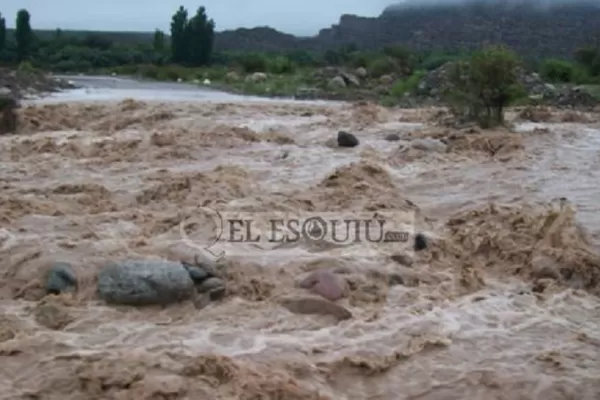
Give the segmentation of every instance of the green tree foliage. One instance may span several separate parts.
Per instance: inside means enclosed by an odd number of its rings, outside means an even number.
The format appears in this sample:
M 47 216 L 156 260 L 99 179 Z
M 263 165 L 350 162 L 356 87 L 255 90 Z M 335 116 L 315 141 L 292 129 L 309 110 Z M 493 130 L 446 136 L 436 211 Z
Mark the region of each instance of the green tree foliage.
M 256 53 L 250 53 L 242 55 L 240 58 L 239 56 L 238 62 L 245 73 L 264 72 L 267 70 L 267 61 L 266 57 L 260 54 Z
M 17 55 L 19 62 L 29 58 L 33 49 L 33 41 L 34 39 L 32 30 L 30 24 L 30 15 L 28 11 L 24 9 L 18 10 L 16 21 L 16 30 L 15 34 Z
M 163 53 L 165 49 L 165 37 L 164 32 L 158 29 L 156 29 L 154 33 L 153 40 L 153 49 L 158 53 Z
M 174 63 L 195 66 L 201 66 L 206 65 L 210 62 L 213 50 L 214 34 L 215 24 L 213 20 L 208 18 L 204 7 L 199 7 L 196 13 L 192 18 L 188 20 L 188 11 L 182 6 L 181 6 L 173 16 L 171 24 L 171 59 Z
M 188 38 L 186 30 L 188 22 L 188 11 L 181 5 L 172 18 L 171 27 L 171 60 L 175 63 L 183 63 L 186 61 L 188 45 Z
M 106 50 L 110 49 L 113 45 L 113 41 L 106 37 L 102 35 L 96 34 L 87 34 L 82 40 L 81 45 L 89 48 L 102 50 Z
M 484 128 L 500 125 L 504 123 L 504 109 L 516 97 L 519 90 L 517 75 L 517 68 L 520 64 L 518 57 L 510 50 L 502 46 L 489 46 L 480 51 L 476 52 L 466 61 L 456 62 L 449 72 L 449 78 L 451 85 L 446 93 L 452 110 L 456 115 L 475 121 Z
M 415 66 L 417 62 L 416 54 L 408 49 L 400 46 L 388 46 L 383 49 L 383 53 L 393 60 L 399 73 L 404 76 L 410 76 L 413 72 Z
M 195 66 L 200 66 L 207 65 L 210 61 L 213 49 L 215 22 L 211 19 L 209 20 L 206 13 L 205 7 L 199 7 L 195 15 L 188 22 L 185 30 L 187 39 L 188 49 L 189 49 L 186 60 L 188 64 Z
M 6 47 L 6 22 L 4 17 L 0 13 L 0 52 L 2 52 Z
M 400 71 L 398 64 L 390 57 L 384 56 L 386 57 L 380 57 L 372 61 L 367 67 L 370 74 L 374 77 L 379 77 L 383 75 L 390 74 L 399 73 Z
M 327 64 L 334 65 L 340 65 L 345 64 L 351 61 L 353 57 L 358 51 L 357 45 L 352 43 L 342 46 L 338 50 L 331 49 L 327 50 L 324 55 L 324 59 Z
M 578 50 L 575 55 L 576 61 L 584 68 L 585 68 L 589 75 L 595 77 L 600 76 L 600 49 L 593 47 L 587 47 Z
M 573 65 L 567 61 L 555 59 L 549 59 L 544 61 L 541 68 L 541 73 L 543 78 L 551 82 L 561 83 L 565 83 L 572 82 L 575 76 L 575 69 Z

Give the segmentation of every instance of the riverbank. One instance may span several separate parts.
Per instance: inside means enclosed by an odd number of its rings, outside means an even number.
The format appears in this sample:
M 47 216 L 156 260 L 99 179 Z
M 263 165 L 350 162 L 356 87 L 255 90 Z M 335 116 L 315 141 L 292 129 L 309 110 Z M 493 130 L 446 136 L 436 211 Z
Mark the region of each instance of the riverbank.
M 157 81 L 186 82 L 234 94 L 277 98 L 316 99 L 342 101 L 367 101 L 386 106 L 395 106 L 405 108 L 446 105 L 446 101 L 440 92 L 448 66 L 444 65 L 432 71 L 416 71 L 410 76 L 399 76 L 393 73 L 385 74 L 373 73 L 362 67 L 354 69 L 343 67 L 303 68 L 280 74 L 259 72 L 245 73 L 241 70 L 222 67 L 200 68 L 189 68 L 178 66 L 133 65 L 99 71 L 104 74 L 119 76 L 127 76 L 137 79 L 148 79 Z M 538 74 L 519 70 L 519 79 L 523 94 L 514 103 L 520 105 L 548 105 L 561 107 L 592 108 L 600 102 L 600 85 L 579 85 L 569 84 L 553 85 L 543 81 Z
M 0 88 L 18 98 L 29 97 L 76 87 L 69 79 L 81 80 L 87 77 L 123 77 L 142 82 L 154 82 L 187 84 L 190 89 L 198 88 L 245 96 L 307 100 L 352 101 L 367 101 L 381 105 L 405 108 L 437 106 L 443 106 L 447 104 L 440 92 L 447 67 L 443 66 L 430 72 L 418 71 L 407 77 L 400 77 L 393 74 L 375 74 L 363 68 L 351 69 L 341 67 L 297 68 L 287 73 L 265 73 L 261 72 L 247 73 L 237 69 L 223 67 L 191 68 L 174 65 L 159 66 L 153 65 L 130 65 L 114 68 L 97 70 L 92 73 L 83 73 L 63 76 L 36 70 L 25 64 L 14 70 L 0 69 Z M 545 82 L 535 73 L 526 74 L 523 70 L 520 74 L 520 82 L 523 89 L 521 97 L 515 101 L 517 105 L 538 105 L 543 104 L 561 107 L 592 108 L 600 102 L 600 85 L 552 85 Z
M 34 96 L 46 93 L 52 93 L 67 89 L 76 88 L 67 81 L 69 80 L 57 79 L 48 72 L 32 68 L 28 63 L 23 63 L 17 68 L 12 68 L 0 67 L 0 95 L 5 96 L 10 96 L 17 100 Z
M 126 76 L 138 79 L 147 79 L 159 81 L 186 82 L 210 87 L 230 93 L 275 98 L 275 97 L 340 101 L 371 101 L 382 105 L 411 107 L 417 105 L 440 105 L 440 101 L 426 96 L 413 97 L 425 73 L 419 70 L 409 77 L 401 77 L 393 73 L 385 74 L 371 74 L 364 68 L 350 69 L 346 67 L 298 68 L 288 73 L 272 73 L 258 72 L 246 73 L 239 69 L 222 67 L 198 68 L 188 68 L 180 66 L 131 65 L 115 68 L 98 70 L 97 73 L 115 76 Z

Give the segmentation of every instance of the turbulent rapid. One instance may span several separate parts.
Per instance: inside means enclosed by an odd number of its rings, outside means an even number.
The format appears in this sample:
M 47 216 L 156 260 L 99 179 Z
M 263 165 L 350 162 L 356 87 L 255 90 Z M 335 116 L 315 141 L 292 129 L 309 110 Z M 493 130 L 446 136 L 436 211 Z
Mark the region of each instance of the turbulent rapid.
M 181 101 L 117 99 L 31 104 L 21 108 L 22 134 L 0 137 L 0 356 L 0 399 L 333 399 L 379 400 L 422 399 L 596 399 L 600 394 L 600 254 L 596 245 L 600 234 L 600 147 L 598 114 L 547 110 L 513 110 L 510 117 L 516 129 L 485 132 L 453 129 L 441 125 L 443 110 L 393 110 L 365 103 L 352 104 L 189 98 Z M 225 213 L 374 214 L 412 215 L 415 231 L 427 236 L 427 248 L 416 252 L 411 246 L 360 242 L 344 247 L 301 242 L 291 246 L 263 246 L 223 242 L 226 295 L 200 307 L 193 301 L 146 307 L 108 305 L 97 296 L 97 274 L 107 262 L 129 259 L 194 259 L 200 250 L 192 244 L 208 242 L 214 233 L 208 221 L 198 217 L 202 206 Z M 343 298 L 310 306 L 300 301 L 308 291 L 297 283 L 312 272 L 325 270 L 346 282 Z M 73 294 L 45 295 L 44 275 L 55 262 L 69 262 L 77 273 L 78 289 Z M 361 144 L 345 149 L 334 144 L 338 131 L 353 132 Z M 530 122 L 532 113 L 543 114 L 545 122 Z

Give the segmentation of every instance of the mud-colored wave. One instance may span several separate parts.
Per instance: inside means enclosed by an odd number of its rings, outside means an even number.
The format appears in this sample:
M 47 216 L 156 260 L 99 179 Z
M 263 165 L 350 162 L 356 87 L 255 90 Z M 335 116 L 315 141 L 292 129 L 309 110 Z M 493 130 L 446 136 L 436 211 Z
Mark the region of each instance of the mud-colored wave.
M 340 105 L 145 103 L 130 99 L 115 103 L 37 105 L 21 109 L 21 134 L 0 138 L 0 356 L 0 398 L 13 399 L 358 399 L 553 399 L 594 398 L 599 395 L 600 254 L 597 250 L 600 147 L 592 116 L 563 118 L 552 110 L 516 112 L 514 130 L 451 129 L 434 124 L 437 110 L 392 110 L 366 103 Z M 330 246 L 302 241 L 290 246 L 225 245 L 226 257 L 220 270 L 228 285 L 225 298 L 200 309 L 192 301 L 165 307 L 112 307 L 101 302 L 96 291 L 96 275 L 105 262 L 133 258 L 156 258 L 194 262 L 216 231 L 202 208 L 223 211 L 265 216 L 272 212 L 311 213 L 393 213 L 414 216 L 415 231 L 425 234 L 427 247 L 418 252 L 409 244 Z M 309 273 L 325 270 L 343 282 L 343 297 L 314 313 L 294 312 L 308 291 L 297 284 Z M 45 295 L 44 278 L 57 260 L 72 263 L 79 283 L 76 294 Z M 354 149 L 323 145 L 342 129 L 357 135 L 361 144 Z M 560 121 L 560 125 L 520 124 L 521 119 Z M 392 141 L 385 138 L 391 131 L 398 136 Z

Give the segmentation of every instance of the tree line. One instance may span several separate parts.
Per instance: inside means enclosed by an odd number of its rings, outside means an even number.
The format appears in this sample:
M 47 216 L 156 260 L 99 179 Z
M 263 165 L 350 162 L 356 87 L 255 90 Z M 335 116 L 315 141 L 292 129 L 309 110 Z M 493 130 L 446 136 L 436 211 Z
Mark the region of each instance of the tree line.
M 15 41 L 14 49 L 17 61 L 23 61 L 27 59 L 31 53 L 34 37 L 30 24 L 30 13 L 26 10 L 23 9 L 18 11 L 16 18 Z M 0 13 L 0 54 L 4 54 L 8 48 L 8 40 L 6 24 L 6 20 Z
M 106 59 L 114 56 L 119 61 L 115 65 L 126 64 L 128 60 L 124 60 L 116 54 L 123 53 L 123 46 L 99 35 L 86 35 L 82 38 L 78 37 L 67 37 L 61 29 L 56 29 L 52 37 L 40 38 L 35 35 L 31 26 L 31 15 L 28 10 L 22 9 L 17 12 L 15 28 L 13 37 L 9 37 L 5 18 L 0 12 L 0 61 L 7 63 L 28 61 L 39 64 L 44 64 L 48 59 L 48 53 L 59 49 L 63 51 L 63 62 L 75 58 L 92 58 L 102 67 L 111 62 Z M 192 17 L 188 19 L 188 11 L 181 5 L 172 17 L 170 29 L 170 43 L 166 43 L 166 36 L 164 32 L 156 29 L 151 46 L 137 44 L 133 46 L 138 52 L 137 57 L 131 57 L 129 61 L 149 63 L 171 63 L 189 66 L 205 66 L 210 64 L 213 53 L 215 22 L 207 16 L 205 6 L 200 6 Z M 75 48 L 82 48 L 97 50 L 92 57 L 79 57 Z M 86 50 L 77 49 L 85 56 Z

